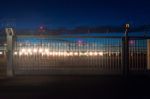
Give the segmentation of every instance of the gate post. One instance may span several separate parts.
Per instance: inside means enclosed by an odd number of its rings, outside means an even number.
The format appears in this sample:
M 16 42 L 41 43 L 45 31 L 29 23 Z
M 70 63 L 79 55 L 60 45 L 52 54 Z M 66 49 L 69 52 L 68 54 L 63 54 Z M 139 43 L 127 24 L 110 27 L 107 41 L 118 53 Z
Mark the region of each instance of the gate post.
M 6 28 L 5 30 L 6 34 L 7 46 L 7 55 L 6 53 L 7 57 L 7 68 L 6 73 L 8 77 L 12 77 L 13 75 L 13 40 L 14 32 L 12 28 Z
M 147 70 L 150 71 L 150 39 L 148 39 L 147 42 Z
M 122 50 L 123 54 L 122 56 L 123 70 L 123 74 L 126 78 L 128 76 L 129 70 L 129 43 L 128 34 L 129 24 L 126 24 L 125 27 L 125 37 L 123 37 L 123 46 Z

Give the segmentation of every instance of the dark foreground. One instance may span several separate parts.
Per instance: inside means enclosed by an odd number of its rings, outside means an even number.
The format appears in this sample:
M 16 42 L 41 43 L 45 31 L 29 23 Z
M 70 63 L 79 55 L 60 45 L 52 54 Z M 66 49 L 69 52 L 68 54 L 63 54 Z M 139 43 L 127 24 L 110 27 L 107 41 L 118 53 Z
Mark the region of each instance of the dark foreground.
M 109 98 L 112 99 L 116 98 L 123 99 L 149 99 L 150 97 L 150 76 L 146 76 L 142 75 L 144 76 L 131 76 L 127 78 L 125 78 L 121 76 L 17 76 L 13 78 L 6 79 L 0 80 L 0 99 L 10 99 L 14 98 L 21 99 L 95 99 L 93 98 L 105 99 Z

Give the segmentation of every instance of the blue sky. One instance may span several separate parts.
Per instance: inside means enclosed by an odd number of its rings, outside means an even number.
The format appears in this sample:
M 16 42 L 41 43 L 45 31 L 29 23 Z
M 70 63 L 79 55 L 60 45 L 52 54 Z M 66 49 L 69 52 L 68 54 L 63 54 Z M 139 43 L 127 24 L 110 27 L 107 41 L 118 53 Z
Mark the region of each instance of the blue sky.
M 141 25 L 150 24 L 150 12 L 149 14 L 150 8 L 150 1 L 148 0 L 1 0 L 0 7 L 0 12 L 1 12 L 0 16 L 0 20 L 1 24 L 5 22 L 5 20 L 12 20 L 16 27 L 21 28 L 35 28 L 41 26 L 39 25 L 44 25 L 50 28 L 58 28 L 62 27 L 69 28 L 74 28 L 80 26 L 91 26 L 91 27 L 108 25 L 117 26 L 121 25 L 127 22 L 128 22 L 135 26 Z

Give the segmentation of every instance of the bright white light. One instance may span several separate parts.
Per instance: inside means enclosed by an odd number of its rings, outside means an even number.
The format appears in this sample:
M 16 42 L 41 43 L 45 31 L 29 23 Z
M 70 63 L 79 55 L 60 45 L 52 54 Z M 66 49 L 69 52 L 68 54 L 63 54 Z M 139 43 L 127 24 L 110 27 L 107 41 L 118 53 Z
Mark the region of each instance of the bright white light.
M 79 54 L 80 56 L 85 54 L 81 52 Z
M 88 53 L 90 54 L 88 55 L 93 56 L 93 53 L 91 52 Z
M 22 54 L 22 52 L 19 52 L 19 56 L 23 55 Z
M 54 57 L 56 54 L 57 56 L 56 52 L 53 52 Z
M 48 51 L 49 53 L 49 49 L 45 49 L 46 54 Z
M 4 52 L 0 52 L 0 55 L 4 54 L 2 53 Z
M 70 56 L 69 52 L 68 54 L 67 52 L 67 56 Z
M 49 55 L 53 55 L 53 53 L 51 52 L 49 52 Z
M 99 52 L 99 55 L 102 56 L 103 56 L 103 52 Z
M 88 55 L 85 51 L 84 55 L 87 56 Z
M 33 49 L 33 52 L 36 53 L 37 53 L 37 49 Z
M 97 56 L 99 54 L 96 52 L 94 52 L 94 55 Z
M 30 49 L 26 50 L 30 53 L 33 51 Z
M 17 55 L 19 53 L 15 52 L 14 51 L 14 55 Z
M 22 51 L 23 53 L 27 51 L 25 49 L 21 49 L 21 53 Z
M 58 52 L 53 52 L 53 55 L 56 56 L 58 55 Z
M 76 52 L 74 52 L 74 55 L 77 56 L 79 54 Z
M 64 52 L 64 56 L 67 56 L 69 54 L 66 52 Z
M 60 52 L 60 55 L 63 56 L 65 54 L 62 52 Z
M 73 56 L 73 52 L 70 52 L 69 55 L 72 56 Z
M 43 51 L 42 47 L 40 50 L 39 48 L 39 53 L 42 53 Z

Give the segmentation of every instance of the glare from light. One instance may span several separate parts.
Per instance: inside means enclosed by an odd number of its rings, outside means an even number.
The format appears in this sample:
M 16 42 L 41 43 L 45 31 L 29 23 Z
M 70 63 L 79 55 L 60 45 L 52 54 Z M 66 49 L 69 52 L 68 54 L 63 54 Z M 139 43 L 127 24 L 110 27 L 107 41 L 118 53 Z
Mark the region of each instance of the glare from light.
M 39 53 L 42 53 L 43 51 L 43 49 L 41 47 L 39 50 Z
M 51 52 L 49 52 L 49 55 L 53 55 L 53 53 Z
M 14 55 L 17 55 L 19 53 L 15 52 L 14 51 Z
M 94 52 L 94 55 L 97 56 L 99 54 L 96 52 Z
M 49 49 L 45 49 L 46 54 L 48 51 L 49 53 Z
M 64 52 L 60 52 L 60 55 L 63 56 L 64 54 Z
M 91 52 L 88 53 L 90 54 L 88 55 L 93 56 L 93 53 Z
M 64 52 L 64 56 L 67 56 L 69 54 L 66 52 Z
M 77 56 L 79 54 L 76 52 L 74 52 L 74 55 Z
M 88 55 L 86 51 L 84 54 L 86 57 Z
M 80 56 L 84 55 L 81 51 L 79 54 Z
M 4 52 L 0 52 L 0 55 L 4 54 L 2 53 Z
M 36 53 L 37 53 L 37 49 L 33 49 L 33 52 Z
M 30 49 L 26 50 L 30 53 L 33 51 Z
M 57 56 L 59 54 L 57 52 L 53 52 L 53 56 Z
M 56 57 L 58 54 L 58 52 L 55 52 Z
M 73 52 L 70 52 L 69 55 L 72 56 L 73 56 Z
M 19 52 L 19 56 L 23 55 L 22 54 L 22 52 Z
M 21 49 L 21 53 L 22 51 L 23 53 L 27 51 L 25 49 Z
M 99 52 L 99 55 L 102 56 L 103 56 L 103 52 Z

